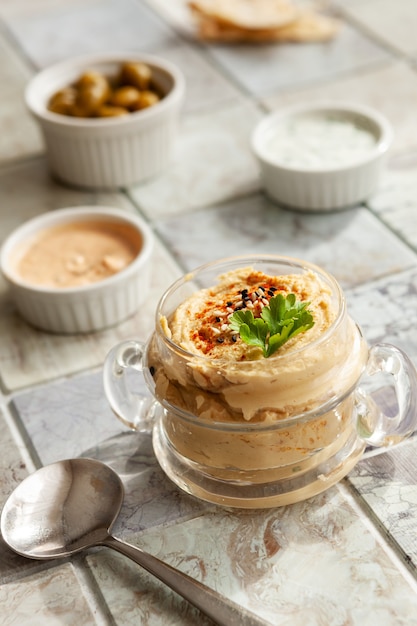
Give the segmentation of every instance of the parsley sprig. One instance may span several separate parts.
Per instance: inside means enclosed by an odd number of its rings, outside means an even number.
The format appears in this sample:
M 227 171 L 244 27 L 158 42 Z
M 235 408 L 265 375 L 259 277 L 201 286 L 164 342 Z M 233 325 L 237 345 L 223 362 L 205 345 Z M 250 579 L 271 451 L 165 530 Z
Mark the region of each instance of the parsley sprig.
M 264 358 L 274 354 L 286 341 L 295 336 L 310 329 L 314 324 L 313 316 L 307 308 L 310 303 L 297 301 L 295 294 L 291 293 L 285 297 L 280 293 L 270 299 L 269 304 L 262 309 L 260 318 L 255 318 L 251 310 L 247 309 L 236 311 L 229 317 L 229 326 L 233 331 L 238 332 L 242 340 L 249 345 L 261 347 Z

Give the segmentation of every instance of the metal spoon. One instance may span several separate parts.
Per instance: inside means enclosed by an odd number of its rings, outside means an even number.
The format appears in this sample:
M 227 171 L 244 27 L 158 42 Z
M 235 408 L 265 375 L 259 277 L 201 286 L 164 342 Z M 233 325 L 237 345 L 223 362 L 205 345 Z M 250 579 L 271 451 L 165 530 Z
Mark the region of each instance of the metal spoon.
M 90 547 L 102 545 L 113 549 L 128 557 L 155 576 L 221 626 L 265 626 L 265 622 L 205 585 L 138 548 L 113 537 L 110 532 L 121 508 L 124 496 L 123 485 L 118 475 L 108 466 L 96 460 L 84 458 L 77 458 L 57 462 L 41 468 L 22 481 L 6 501 L 1 516 L 0 528 L 4 541 L 18 554 L 35 559 L 49 559 L 68 556 Z

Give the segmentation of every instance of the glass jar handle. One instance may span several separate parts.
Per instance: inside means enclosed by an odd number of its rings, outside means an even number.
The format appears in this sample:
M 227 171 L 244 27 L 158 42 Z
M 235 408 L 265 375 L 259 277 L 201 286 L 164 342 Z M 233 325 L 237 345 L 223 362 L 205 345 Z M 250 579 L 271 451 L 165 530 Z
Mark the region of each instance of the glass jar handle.
M 407 355 L 398 348 L 389 344 L 379 343 L 371 347 L 365 373 L 361 380 L 361 384 L 371 384 L 379 379 L 373 377 L 388 374 L 391 378 L 393 388 L 395 392 L 395 415 L 388 416 L 374 398 L 377 393 L 363 390 L 360 386 L 355 393 L 355 401 L 358 433 L 365 442 L 373 446 L 392 446 L 412 434 L 417 427 L 417 372 L 415 366 Z
M 114 413 L 122 422 L 130 428 L 142 432 L 151 432 L 156 409 L 159 405 L 152 397 L 132 392 L 127 379 L 129 371 L 143 372 L 143 357 L 145 350 L 145 346 L 141 341 L 129 340 L 120 343 L 112 348 L 105 358 L 103 370 L 103 380 L 105 394 Z

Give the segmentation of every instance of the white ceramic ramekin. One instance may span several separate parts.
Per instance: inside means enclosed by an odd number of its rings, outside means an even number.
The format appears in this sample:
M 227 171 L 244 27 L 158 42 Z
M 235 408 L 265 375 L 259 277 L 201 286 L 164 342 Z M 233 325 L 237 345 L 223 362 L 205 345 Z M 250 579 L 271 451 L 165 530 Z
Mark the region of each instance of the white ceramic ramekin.
M 0 253 L 0 265 L 2 272 L 8 283 L 18 311 L 24 319 L 32 325 L 46 331 L 65 334 L 90 332 L 100 330 L 118 323 L 136 312 L 147 296 L 150 284 L 151 260 L 154 238 L 152 232 L 145 222 L 137 216 L 116 208 L 93 206 L 69 208 L 48 212 L 26 222 L 11 233 L 4 243 Z M 16 271 L 16 264 L 28 242 L 36 238 L 36 234 L 50 227 L 81 221 L 98 221 L 120 223 L 129 225 L 139 232 L 143 245 L 134 261 L 122 270 L 107 278 L 85 286 L 56 288 L 30 284 L 21 279 Z
M 390 124 L 383 115 L 369 107 L 361 105 L 326 102 L 296 106 L 274 112 L 266 116 L 256 127 L 252 136 L 252 149 L 259 163 L 261 182 L 267 194 L 275 201 L 284 206 L 300 210 L 308 210 L 327 211 L 344 208 L 355 205 L 367 199 L 377 188 L 386 162 L 387 152 L 392 141 L 393 132 Z M 366 129 L 375 139 L 374 146 L 357 157 L 348 164 L 342 165 L 334 164 L 321 167 L 309 167 L 287 163 L 276 156 L 272 156 L 267 146 L 276 128 L 283 123 L 297 123 L 297 119 L 305 115 L 335 116 L 339 119 Z
M 167 166 L 178 129 L 180 112 L 185 93 L 185 80 L 180 70 L 169 62 L 153 56 L 125 53 L 84 56 L 59 63 L 39 72 L 29 83 L 25 92 L 25 101 L 30 111 L 38 122 L 44 137 L 49 165 L 53 174 L 63 182 L 82 187 L 109 189 L 126 186 L 142 181 L 159 173 Z M 165 95 L 156 105 L 122 117 L 104 118 L 76 118 L 51 112 L 46 108 L 50 97 L 60 89 L 74 83 L 84 71 L 92 69 L 110 76 L 116 76 L 122 61 L 140 61 L 149 65 L 155 78 Z

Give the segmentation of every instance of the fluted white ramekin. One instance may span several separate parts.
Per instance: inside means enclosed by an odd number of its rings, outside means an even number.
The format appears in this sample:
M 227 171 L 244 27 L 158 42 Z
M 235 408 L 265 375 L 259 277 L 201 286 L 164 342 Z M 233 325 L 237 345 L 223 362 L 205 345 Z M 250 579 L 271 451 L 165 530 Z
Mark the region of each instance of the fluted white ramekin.
M 387 153 L 392 141 L 393 134 L 391 126 L 387 119 L 377 111 L 368 106 L 335 102 L 321 102 L 311 104 L 299 105 L 276 111 L 266 116 L 256 127 L 252 135 L 252 149 L 258 161 L 262 185 L 269 196 L 278 203 L 289 208 L 304 210 L 330 211 L 355 205 L 367 199 L 377 188 L 386 164 Z M 376 141 L 374 146 L 349 164 L 310 168 L 305 166 L 298 166 L 279 161 L 279 157 L 272 157 L 266 146 L 275 128 L 280 124 L 292 121 L 307 114 L 336 115 L 351 122 L 358 123 L 374 135 Z
M 168 165 L 178 129 L 180 112 L 185 92 L 185 82 L 182 72 L 170 62 L 150 55 L 123 52 L 115 54 L 83 56 L 56 64 L 41 71 L 29 83 L 25 92 L 25 100 L 28 108 L 40 125 L 46 148 L 49 166 L 53 174 L 63 182 L 87 188 L 109 189 L 126 186 L 140 182 L 159 173 Z M 149 65 L 157 82 L 166 95 L 154 106 L 121 117 L 105 118 L 76 118 L 51 112 L 46 108 L 52 94 L 76 81 L 84 71 L 92 69 L 114 77 L 123 61 L 140 61 Z
M 137 216 L 116 208 L 92 206 L 69 208 L 48 212 L 26 222 L 11 233 L 4 243 L 0 253 L 0 267 L 9 286 L 18 311 L 25 320 L 35 327 L 50 332 L 67 334 L 97 331 L 116 324 L 134 314 L 144 301 L 149 291 L 151 268 L 151 260 L 154 238 L 152 232 L 145 222 Z M 19 258 L 19 251 L 25 250 L 25 244 L 46 228 L 81 221 L 102 221 L 129 225 L 138 231 L 142 240 L 142 247 L 133 262 L 119 272 L 105 279 L 85 286 L 56 288 L 36 285 L 25 282 L 16 271 L 16 263 Z

